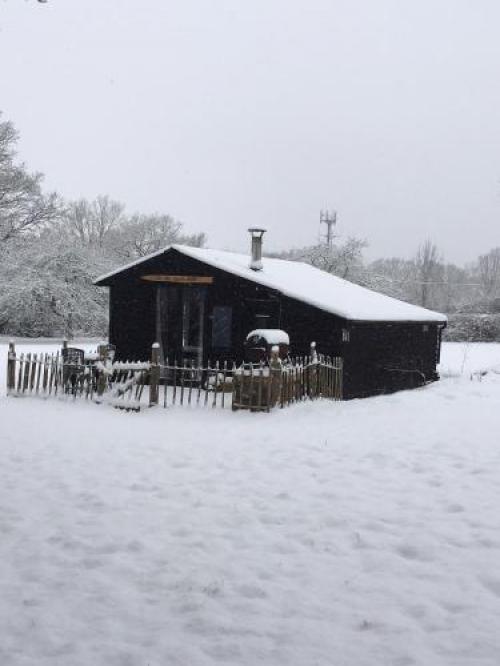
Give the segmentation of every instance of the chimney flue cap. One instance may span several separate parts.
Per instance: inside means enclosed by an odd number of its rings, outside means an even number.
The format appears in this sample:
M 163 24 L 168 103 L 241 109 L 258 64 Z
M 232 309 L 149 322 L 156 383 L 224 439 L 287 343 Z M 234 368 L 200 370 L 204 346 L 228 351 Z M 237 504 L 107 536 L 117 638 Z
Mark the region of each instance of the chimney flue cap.
M 262 258 L 262 238 L 267 229 L 254 227 L 247 229 L 251 235 L 251 255 L 250 268 L 255 271 L 259 271 L 263 269 Z

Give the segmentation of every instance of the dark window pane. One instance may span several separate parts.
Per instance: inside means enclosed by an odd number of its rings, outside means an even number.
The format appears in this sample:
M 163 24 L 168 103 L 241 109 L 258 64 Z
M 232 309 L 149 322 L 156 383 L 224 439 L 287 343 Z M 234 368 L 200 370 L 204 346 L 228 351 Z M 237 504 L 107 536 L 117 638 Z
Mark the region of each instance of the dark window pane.
M 258 329 L 265 329 L 270 328 L 271 316 L 267 314 L 256 314 L 255 317 L 256 326 L 254 326 Z
M 228 306 L 215 306 L 213 310 L 212 327 L 212 347 L 220 349 L 227 349 L 231 347 L 232 312 L 232 308 Z
M 202 332 L 205 288 L 188 287 L 184 291 L 183 314 L 183 345 L 184 349 L 195 348 L 201 348 L 202 344 Z

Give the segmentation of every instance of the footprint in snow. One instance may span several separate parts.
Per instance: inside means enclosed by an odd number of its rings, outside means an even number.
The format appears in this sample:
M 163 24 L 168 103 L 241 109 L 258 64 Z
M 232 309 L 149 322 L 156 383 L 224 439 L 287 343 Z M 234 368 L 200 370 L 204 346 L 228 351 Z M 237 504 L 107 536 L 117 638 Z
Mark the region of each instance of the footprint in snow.
M 216 663 L 221 662 L 229 662 L 234 663 L 235 660 L 239 659 L 241 655 L 241 651 L 239 646 L 235 644 L 218 644 L 204 649 L 205 653 L 216 661 Z
M 402 557 L 407 560 L 427 562 L 434 559 L 430 553 L 423 550 L 414 545 L 410 544 L 403 544 L 396 549 L 396 552 Z
M 131 541 L 126 544 L 126 550 L 129 552 L 139 552 L 143 550 L 144 549 L 143 545 L 140 541 L 134 540 Z
M 257 586 L 251 585 L 241 585 L 238 589 L 239 594 L 244 597 L 248 599 L 263 599 L 267 597 L 265 590 Z
M 443 602 L 439 605 L 446 611 L 451 614 L 457 614 L 467 610 L 467 606 L 463 604 L 452 602 Z
M 497 597 L 500 597 L 500 578 L 496 578 L 489 576 L 484 576 L 479 578 L 480 581 L 485 588 Z
M 500 548 L 500 544 L 499 542 L 487 537 L 479 539 L 477 543 L 484 548 L 490 549 L 493 548 Z
M 457 503 L 453 503 L 449 505 L 448 505 L 446 510 L 450 513 L 460 513 L 464 511 L 464 508 L 461 504 Z
M 81 561 L 84 568 L 88 570 L 96 569 L 102 566 L 102 561 L 98 559 L 92 558 L 87 558 Z
M 23 605 L 26 607 L 35 607 L 40 605 L 40 603 L 38 600 L 30 598 L 31 599 L 24 599 L 23 601 Z

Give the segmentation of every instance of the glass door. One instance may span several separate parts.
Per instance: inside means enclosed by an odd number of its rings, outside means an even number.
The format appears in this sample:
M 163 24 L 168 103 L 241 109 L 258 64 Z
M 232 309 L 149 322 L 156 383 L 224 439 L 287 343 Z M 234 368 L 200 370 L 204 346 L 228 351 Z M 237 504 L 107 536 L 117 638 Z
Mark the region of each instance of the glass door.
M 206 287 L 183 285 L 160 285 L 157 291 L 156 337 L 160 344 L 162 365 L 168 360 L 176 359 L 178 363 L 193 366 L 201 365 L 203 357 L 203 345 Z
M 206 287 L 183 286 L 183 293 L 182 318 L 182 352 L 183 360 L 196 365 L 201 366 L 203 357 L 203 340 Z

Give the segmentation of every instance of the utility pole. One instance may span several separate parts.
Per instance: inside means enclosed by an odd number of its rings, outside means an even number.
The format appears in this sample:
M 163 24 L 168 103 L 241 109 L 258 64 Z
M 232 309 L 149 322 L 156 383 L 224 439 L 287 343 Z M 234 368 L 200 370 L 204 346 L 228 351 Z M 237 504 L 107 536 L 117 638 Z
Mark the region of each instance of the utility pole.
M 320 210 L 320 225 L 324 223 L 327 227 L 325 238 L 327 246 L 330 248 L 333 246 L 333 228 L 336 224 L 337 220 L 337 211 Z

